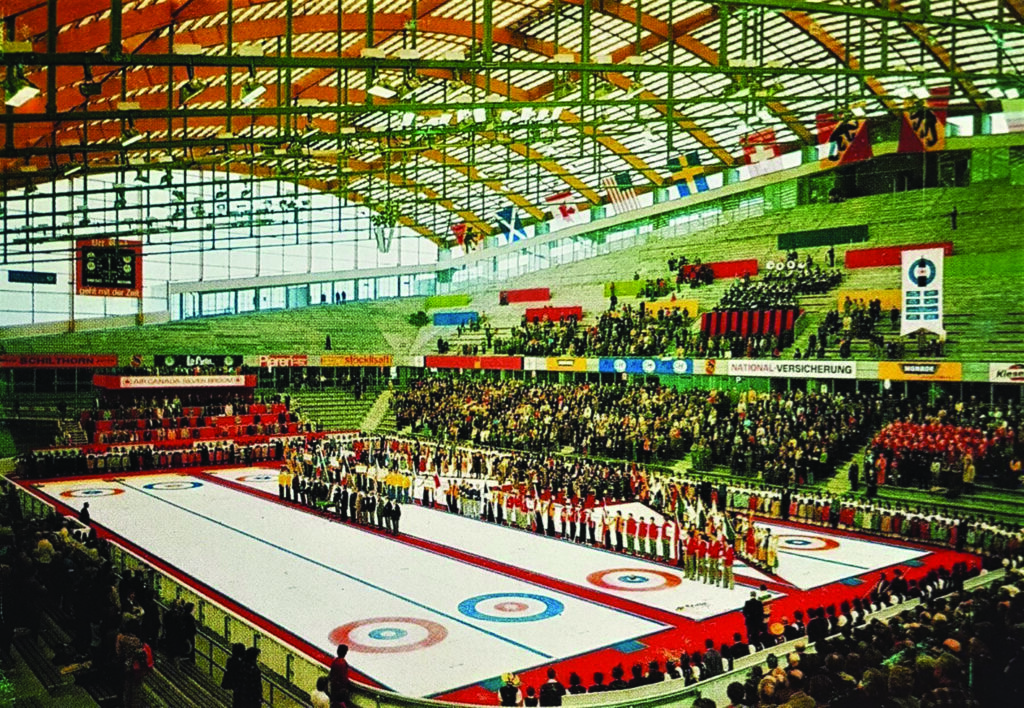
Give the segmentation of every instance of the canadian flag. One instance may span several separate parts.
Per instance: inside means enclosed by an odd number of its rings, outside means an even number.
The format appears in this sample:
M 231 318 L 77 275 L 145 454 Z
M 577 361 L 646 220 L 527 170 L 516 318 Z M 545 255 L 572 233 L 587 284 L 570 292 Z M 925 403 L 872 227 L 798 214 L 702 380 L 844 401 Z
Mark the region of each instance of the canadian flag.
M 572 202 L 573 196 L 571 191 L 564 191 L 545 198 L 546 205 L 546 211 L 551 214 L 554 221 L 563 221 L 571 223 L 577 211 Z

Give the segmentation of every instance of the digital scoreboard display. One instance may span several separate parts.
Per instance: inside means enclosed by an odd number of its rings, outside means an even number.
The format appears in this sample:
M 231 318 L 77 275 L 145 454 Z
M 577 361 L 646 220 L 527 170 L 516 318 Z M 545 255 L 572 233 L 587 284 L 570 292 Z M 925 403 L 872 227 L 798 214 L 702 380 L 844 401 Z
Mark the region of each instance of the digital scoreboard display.
M 78 241 L 76 258 L 77 294 L 85 295 L 141 298 L 142 270 L 142 243 L 137 241 L 121 241 L 113 239 L 90 239 Z

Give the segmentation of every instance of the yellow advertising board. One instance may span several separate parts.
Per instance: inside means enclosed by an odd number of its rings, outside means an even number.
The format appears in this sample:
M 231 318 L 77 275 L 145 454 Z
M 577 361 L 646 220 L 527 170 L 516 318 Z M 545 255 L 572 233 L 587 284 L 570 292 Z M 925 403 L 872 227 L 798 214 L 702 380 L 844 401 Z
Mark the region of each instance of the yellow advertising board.
M 962 381 L 962 366 L 960 362 L 917 362 L 913 361 L 901 362 L 879 362 L 878 379 L 921 381 Z
M 550 357 L 546 359 L 546 370 L 551 371 L 566 371 L 583 372 L 587 371 L 587 359 L 575 357 Z
M 389 354 L 349 354 L 331 355 L 325 354 L 321 356 L 321 366 L 326 367 L 389 367 L 393 365 L 393 356 Z
M 670 310 L 675 309 L 681 311 L 685 309 L 691 318 L 697 315 L 699 304 L 697 300 L 669 300 L 663 301 L 646 302 L 642 304 L 648 313 L 656 316 L 660 310 Z
M 901 308 L 901 300 L 902 294 L 900 288 L 886 289 L 840 290 L 837 297 L 839 311 L 842 312 L 847 298 L 854 303 L 861 299 L 865 307 L 873 300 L 877 299 L 881 301 L 881 306 L 883 314 L 889 311 L 893 307 Z

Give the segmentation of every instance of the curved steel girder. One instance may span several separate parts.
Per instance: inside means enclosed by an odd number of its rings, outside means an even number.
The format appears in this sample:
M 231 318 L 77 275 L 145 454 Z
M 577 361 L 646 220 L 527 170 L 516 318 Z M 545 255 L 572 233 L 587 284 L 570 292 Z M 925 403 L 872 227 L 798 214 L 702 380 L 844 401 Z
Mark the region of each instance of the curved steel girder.
M 861 65 L 860 60 L 849 52 L 846 47 L 819 24 L 807 13 L 795 11 L 783 11 L 782 16 L 818 43 L 839 61 L 852 69 L 859 69 Z M 883 97 L 887 94 L 884 84 L 874 77 L 864 77 L 863 81 L 869 90 L 877 96 L 889 112 L 898 112 L 902 109 L 894 102 Z
M 941 44 L 932 38 L 927 28 L 920 23 L 909 21 L 905 21 L 900 23 L 946 71 L 954 71 L 958 70 L 949 51 Z M 957 81 L 968 97 L 980 110 L 985 111 L 987 106 L 987 100 L 970 79 L 958 79 Z M 871 0 L 877 7 L 895 12 L 906 12 L 905 8 L 896 0 Z
M 457 78 L 492 92 L 522 101 L 534 100 L 529 93 L 488 76 L 461 74 L 454 78 L 451 72 L 432 70 L 420 72 L 425 75 L 445 79 Z M 660 176 L 615 139 L 592 128 L 585 133 L 596 139 L 602 146 L 623 158 L 657 184 L 661 183 Z M 271 19 L 237 23 L 234 32 L 236 41 L 242 42 L 283 32 L 285 27 L 284 19 Z M 332 15 L 313 15 L 294 19 L 293 32 L 297 35 L 306 32 L 336 30 L 338 18 Z M 427 18 L 421 31 L 454 34 L 469 37 L 475 36 L 473 23 Z M 79 78 L 74 70 L 66 69 L 58 77 L 58 84 L 65 87 L 58 97 L 58 110 L 66 110 L 82 103 L 71 83 Z M 221 28 L 205 28 L 178 34 L 178 38 L 185 43 L 208 45 L 223 44 Z M 129 91 L 154 84 L 166 86 L 167 76 L 151 76 L 147 69 L 146 80 L 138 82 L 139 71 L 128 75 Z M 375 24 L 396 32 L 405 27 L 406 15 L 375 15 Z M 88 41 L 84 35 L 74 38 L 73 42 L 86 41 L 105 43 L 106 32 L 95 26 L 103 23 L 90 23 L 81 29 L 94 33 Z M 343 30 L 356 31 L 365 27 L 365 15 L 345 15 L 342 19 Z M 321 86 L 305 90 L 305 97 L 315 97 L 330 101 L 336 100 L 336 90 Z M 196 98 L 196 102 L 224 100 L 222 87 L 210 87 Z M 513 39 L 506 30 L 497 29 L 494 41 L 512 43 Z M 119 87 L 107 88 L 105 83 L 103 97 L 113 100 L 120 95 Z M 351 102 L 362 102 L 366 95 L 349 90 L 346 97 Z M 582 193 L 593 203 L 601 201 L 596 193 L 586 188 Z M 562 119 L 569 123 L 580 122 L 570 111 L 562 111 Z M 216 70 L 196 68 L 196 76 L 215 75 Z M 184 69 L 175 71 L 175 81 L 185 80 Z M 555 161 L 544 160 L 541 164 L 546 168 Z M 563 178 L 567 172 L 559 168 L 557 175 Z M 41 126 L 37 130 L 45 134 L 47 129 Z
M 718 9 L 708 9 L 673 25 L 644 13 L 640 14 L 640 25 L 660 41 L 649 40 L 650 46 L 644 47 L 643 40 L 640 47 L 643 52 L 666 41 L 674 41 L 677 45 L 710 65 L 719 66 L 719 54 L 689 34 L 696 29 L 718 18 Z M 813 143 L 815 138 L 800 121 L 796 120 L 789 109 L 778 101 L 765 102 L 766 108 L 775 114 L 796 135 L 806 143 Z M 628 6 L 614 0 L 597 0 L 595 10 L 622 20 L 635 25 L 637 18 L 636 8 Z M 635 52 L 636 44 L 632 43 L 617 50 L 627 55 Z M 582 5 L 585 0 L 561 0 L 576 5 Z M 734 164 L 735 160 L 730 155 L 730 160 L 722 160 L 728 165 Z M 721 155 L 717 151 L 711 150 L 721 159 Z M 739 77 L 733 77 L 734 82 Z

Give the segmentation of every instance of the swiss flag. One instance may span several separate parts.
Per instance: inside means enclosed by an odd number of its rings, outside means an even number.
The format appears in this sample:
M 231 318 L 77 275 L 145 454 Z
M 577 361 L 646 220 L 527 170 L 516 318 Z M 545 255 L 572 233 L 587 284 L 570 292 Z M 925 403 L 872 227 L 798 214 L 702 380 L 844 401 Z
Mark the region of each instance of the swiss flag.
M 769 128 L 746 136 L 742 142 L 745 164 L 750 165 L 750 176 L 759 176 L 772 171 L 765 163 L 769 160 L 779 156 L 781 152 L 776 142 L 776 136 L 774 128 Z

